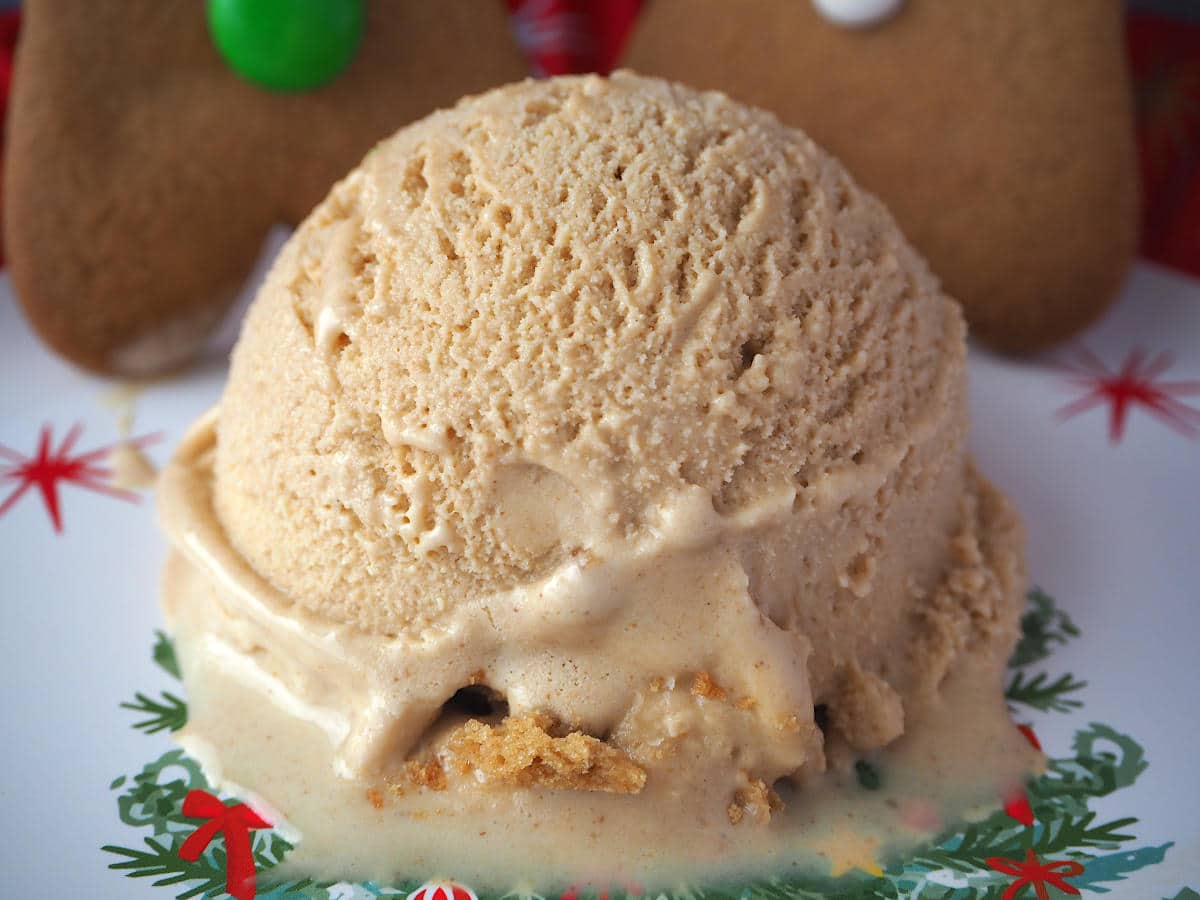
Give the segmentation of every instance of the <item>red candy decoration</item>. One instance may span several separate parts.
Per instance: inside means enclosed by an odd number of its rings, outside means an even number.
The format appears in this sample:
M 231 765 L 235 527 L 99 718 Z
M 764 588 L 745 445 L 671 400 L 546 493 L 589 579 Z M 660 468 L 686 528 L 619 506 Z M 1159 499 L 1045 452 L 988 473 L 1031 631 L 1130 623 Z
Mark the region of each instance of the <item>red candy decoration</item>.
M 9 10 L 0 13 L 0 146 L 4 146 L 4 125 L 6 121 L 8 100 L 11 84 L 14 52 L 20 27 L 20 10 Z M 4 256 L 2 242 L 0 242 L 0 265 L 3 265 Z
M 596 72 L 607 74 L 615 67 L 641 5 L 641 0 L 506 0 L 517 39 L 530 61 L 535 74 L 540 77 L 577 73 Z
M 1127 38 L 1137 100 L 1138 134 L 1143 195 L 1143 232 L 1141 253 L 1148 258 L 1200 277 L 1200 25 L 1156 15 L 1132 13 L 1128 23 Z

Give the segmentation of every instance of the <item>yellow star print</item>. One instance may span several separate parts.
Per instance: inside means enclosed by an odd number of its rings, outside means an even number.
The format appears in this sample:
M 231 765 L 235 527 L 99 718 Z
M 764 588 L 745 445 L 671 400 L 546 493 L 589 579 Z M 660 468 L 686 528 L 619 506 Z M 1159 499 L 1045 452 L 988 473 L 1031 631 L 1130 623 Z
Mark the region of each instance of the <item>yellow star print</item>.
M 831 877 L 837 878 L 854 869 L 859 869 L 873 876 L 880 877 L 884 873 L 876 860 L 875 852 L 879 849 L 879 838 L 863 835 L 847 829 L 840 828 L 829 836 L 814 843 L 814 850 L 829 860 L 831 868 Z

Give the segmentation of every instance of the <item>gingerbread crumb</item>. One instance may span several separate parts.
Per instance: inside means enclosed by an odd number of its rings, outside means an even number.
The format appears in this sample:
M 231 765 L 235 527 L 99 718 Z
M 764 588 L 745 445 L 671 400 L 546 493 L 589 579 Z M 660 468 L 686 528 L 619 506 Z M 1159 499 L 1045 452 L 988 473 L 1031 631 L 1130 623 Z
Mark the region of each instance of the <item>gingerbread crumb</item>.
M 726 809 L 730 824 L 737 825 L 749 815 L 758 825 L 764 825 L 770 822 L 772 814 L 782 810 L 784 805 L 778 794 L 761 779 L 751 779 L 746 786 L 735 791 L 733 801 Z
M 478 720 L 470 720 L 459 727 L 449 737 L 447 746 L 457 760 L 480 772 L 489 780 L 517 786 L 538 786 L 558 789 L 628 794 L 641 792 L 646 780 L 646 772 L 621 750 L 582 732 L 576 731 L 556 738 L 547 731 L 555 724 L 549 716 L 507 717 L 495 727 Z
M 727 695 L 725 690 L 705 671 L 700 671 L 695 675 L 690 693 L 696 696 L 719 701 L 726 699 Z
M 427 788 L 434 791 L 441 791 L 446 789 L 447 781 L 444 770 L 439 762 L 435 760 L 429 760 L 422 762 L 415 760 L 408 760 L 405 765 L 405 774 L 409 782 L 414 786 L 421 788 Z
M 384 806 L 384 800 L 383 795 L 379 788 L 375 787 L 371 787 L 366 792 L 366 796 L 374 809 L 381 810 Z

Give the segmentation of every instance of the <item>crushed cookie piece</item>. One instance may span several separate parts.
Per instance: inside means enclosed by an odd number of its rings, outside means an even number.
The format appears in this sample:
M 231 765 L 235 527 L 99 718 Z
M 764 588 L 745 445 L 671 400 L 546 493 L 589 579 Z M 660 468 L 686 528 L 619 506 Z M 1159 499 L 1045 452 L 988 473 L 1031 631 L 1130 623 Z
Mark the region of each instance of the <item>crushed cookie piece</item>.
M 735 704 L 736 708 L 747 711 L 751 711 L 757 708 L 758 702 L 752 697 L 747 696 L 738 699 Z
M 770 822 L 772 813 L 781 811 L 784 805 L 778 794 L 761 779 L 751 779 L 746 786 L 735 791 L 733 801 L 726 810 L 731 824 L 738 825 L 748 814 L 758 825 L 764 825 Z
M 374 809 L 379 810 L 383 808 L 384 804 L 384 799 L 382 793 L 378 787 L 371 787 L 366 792 L 366 796 Z
M 887 745 L 905 732 L 905 713 L 902 699 L 893 687 L 880 675 L 862 669 L 854 661 L 847 668 L 843 676 L 837 700 L 832 706 L 830 718 L 832 723 L 854 750 L 871 751 Z
M 556 738 L 547 731 L 555 724 L 549 716 L 506 717 L 500 725 L 492 726 L 478 720 L 467 721 L 450 735 L 446 745 L 457 760 L 477 770 L 490 780 L 517 786 L 539 786 L 557 789 L 605 792 L 627 794 L 641 792 L 646 780 L 646 772 L 621 750 L 587 734 L 577 731 Z
M 718 701 L 726 699 L 726 691 L 718 685 L 707 671 L 701 671 L 696 674 L 692 684 L 691 693 L 696 696 Z
M 405 774 L 411 784 L 420 788 L 427 788 L 434 791 L 441 791 L 447 788 L 447 780 L 443 768 L 437 760 L 429 760 L 422 762 L 415 760 L 408 760 L 405 765 Z

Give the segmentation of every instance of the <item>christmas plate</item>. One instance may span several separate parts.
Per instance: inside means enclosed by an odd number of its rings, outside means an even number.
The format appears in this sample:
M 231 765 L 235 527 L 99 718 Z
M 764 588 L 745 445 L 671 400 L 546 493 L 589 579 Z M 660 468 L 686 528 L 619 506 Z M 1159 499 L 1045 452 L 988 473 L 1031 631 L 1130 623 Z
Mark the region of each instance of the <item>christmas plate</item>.
M 679 885 L 679 896 L 801 897 L 1043 898 L 1107 893 L 1127 898 L 1200 898 L 1199 765 L 1195 762 L 1200 703 L 1200 371 L 1200 283 L 1144 265 L 1135 272 L 1119 305 L 1098 327 L 1052 355 L 1018 364 L 972 349 L 973 448 L 983 467 L 1014 499 L 1026 521 L 1033 588 L 1007 687 L 1014 718 L 1051 759 L 1047 772 L 987 820 L 954 828 L 908 859 L 846 859 L 815 881 L 764 880 L 740 886 Z M 235 319 L 214 344 L 208 363 L 176 379 L 135 387 L 84 375 L 55 359 L 33 338 L 3 280 L 0 289 L 0 553 L 7 619 L 0 633 L 1 718 L 6 734 L 0 780 L 5 819 L 1 849 L 6 897 L 220 897 L 241 869 L 258 870 L 258 897 L 355 898 L 402 896 L 418 900 L 473 900 L 472 886 L 451 881 L 386 885 L 281 881 L 271 870 L 292 849 L 283 836 L 207 785 L 199 768 L 170 739 L 187 717 L 170 639 L 159 630 L 158 579 L 166 548 L 137 468 L 138 453 L 161 465 L 190 421 L 218 398 Z M 563 896 L 622 896 L 636 889 L 588 884 Z

